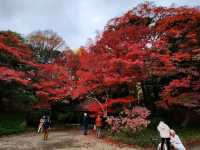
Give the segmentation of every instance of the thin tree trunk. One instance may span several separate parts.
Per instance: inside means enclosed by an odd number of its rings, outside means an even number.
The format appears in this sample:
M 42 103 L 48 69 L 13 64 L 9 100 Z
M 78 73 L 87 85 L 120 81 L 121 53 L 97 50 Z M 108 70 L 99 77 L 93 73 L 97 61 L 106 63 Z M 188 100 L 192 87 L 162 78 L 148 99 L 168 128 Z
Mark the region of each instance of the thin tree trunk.
M 190 116 L 188 111 L 187 111 L 183 121 L 181 125 L 182 127 L 186 127 L 188 124 L 190 120 Z

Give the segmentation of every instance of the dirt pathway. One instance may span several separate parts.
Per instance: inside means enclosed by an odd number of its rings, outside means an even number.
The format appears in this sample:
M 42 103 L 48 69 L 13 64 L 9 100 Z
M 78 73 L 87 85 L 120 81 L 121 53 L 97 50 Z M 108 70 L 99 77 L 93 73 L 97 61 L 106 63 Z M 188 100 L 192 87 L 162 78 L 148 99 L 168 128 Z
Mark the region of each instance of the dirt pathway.
M 68 131 L 64 130 L 65 131 L 54 131 L 50 132 L 49 138 L 48 141 L 43 141 L 42 138 L 42 134 L 33 133 L 27 133 L 2 137 L 0 139 L 0 150 L 143 150 L 140 148 L 134 148 L 128 147 L 124 145 L 115 145 L 107 143 L 100 139 L 96 139 L 95 137 L 91 135 L 87 136 L 82 135 L 81 132 L 80 132 L 76 130 L 72 130 Z M 191 150 L 200 150 L 200 145 L 196 146 L 194 146 L 187 149 Z
M 3 137 L 0 138 L 0 150 L 138 150 L 138 149 L 126 147 L 119 147 L 115 145 L 108 144 L 104 142 L 101 140 L 97 139 L 92 136 L 87 136 L 81 135 L 81 133 L 77 131 L 56 131 L 50 133 L 48 141 L 44 141 L 42 140 L 42 136 L 41 134 L 33 133 L 26 133 L 18 135 Z

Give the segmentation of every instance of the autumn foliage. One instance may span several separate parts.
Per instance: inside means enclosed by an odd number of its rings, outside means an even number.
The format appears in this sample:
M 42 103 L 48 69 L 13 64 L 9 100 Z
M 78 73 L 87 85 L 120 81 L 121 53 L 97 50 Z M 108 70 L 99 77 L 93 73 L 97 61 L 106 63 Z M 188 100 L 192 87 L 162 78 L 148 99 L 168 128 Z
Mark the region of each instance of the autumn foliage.
M 130 88 L 135 86 L 138 82 L 142 83 L 143 88 L 145 88 L 145 81 L 151 78 L 155 78 L 158 83 L 162 80 L 168 79 L 160 85 L 158 92 L 158 97 L 154 100 L 157 106 L 168 108 L 175 106 L 183 106 L 187 108 L 194 108 L 199 107 L 200 103 L 200 47 L 200 11 L 198 8 L 178 7 L 157 7 L 149 3 L 144 3 L 127 12 L 122 16 L 110 20 L 105 27 L 103 32 L 97 36 L 95 42 L 83 47 L 76 53 L 69 50 L 61 52 L 54 60 L 47 63 L 40 64 L 35 62 L 31 50 L 16 36 L 8 32 L 0 33 L 0 51 L 2 56 L 5 55 L 9 59 L 14 59 L 17 66 L 12 66 L 7 62 L 1 62 L 0 71 L 0 80 L 7 81 L 15 81 L 25 85 L 30 85 L 34 89 L 37 96 L 46 103 L 65 99 L 72 100 L 83 100 L 89 97 L 96 98 L 103 106 L 108 107 L 114 103 L 128 102 L 126 97 L 132 96 L 136 97 L 136 95 L 131 95 Z M 99 106 L 92 103 L 86 106 L 88 110 L 95 111 L 100 111 Z M 21 70 L 20 65 L 32 66 L 32 70 L 29 69 Z M 117 87 L 127 87 L 125 91 L 122 95 L 120 89 L 116 91 Z M 144 97 L 144 102 L 149 100 Z M 195 94 L 195 98 L 191 97 Z
M 1 32 L 0 35 L 0 51 L 1 59 L 0 64 L 1 62 L 0 69 L 0 80 L 9 81 L 15 81 L 20 83 L 26 85 L 29 83 L 30 83 L 30 79 L 28 75 L 28 71 L 26 71 L 22 69 L 24 65 L 30 66 L 33 62 L 32 61 L 32 53 L 28 46 L 24 44 L 22 40 L 13 33 L 11 32 Z
M 106 26 L 102 34 L 98 36 L 96 42 L 90 45 L 80 56 L 80 70 L 76 73 L 79 77 L 75 91 L 78 91 L 78 94 L 84 94 L 102 88 L 112 87 L 116 85 L 124 84 L 133 85 L 137 82 L 143 82 L 149 78 L 154 77 L 159 80 L 169 76 L 170 80 L 166 82 L 160 90 L 160 97 L 154 101 L 160 100 L 158 105 L 168 107 L 174 105 L 177 100 L 179 101 L 178 105 L 183 106 L 185 102 L 181 103 L 181 99 L 178 97 L 184 94 L 189 94 L 196 93 L 196 106 L 199 106 L 199 82 L 200 84 L 199 77 L 199 62 L 200 30 L 199 26 L 200 16 L 200 12 L 198 8 L 191 8 L 183 7 L 175 8 L 156 7 L 148 3 L 146 3 L 136 7 L 120 17 L 110 20 Z M 187 103 L 191 102 L 189 98 Z
M 85 103 L 82 107 L 96 114 L 100 114 L 98 113 L 102 114 L 103 116 L 102 112 L 103 114 L 103 111 L 107 111 L 109 113 L 113 112 L 116 108 L 111 107 L 116 104 L 119 104 L 126 105 L 134 103 L 135 101 L 132 96 L 127 96 L 129 97 L 115 98 L 111 98 L 109 99 L 105 102 L 100 105 L 95 101 L 90 102 L 92 101 L 88 102 L 90 103 Z

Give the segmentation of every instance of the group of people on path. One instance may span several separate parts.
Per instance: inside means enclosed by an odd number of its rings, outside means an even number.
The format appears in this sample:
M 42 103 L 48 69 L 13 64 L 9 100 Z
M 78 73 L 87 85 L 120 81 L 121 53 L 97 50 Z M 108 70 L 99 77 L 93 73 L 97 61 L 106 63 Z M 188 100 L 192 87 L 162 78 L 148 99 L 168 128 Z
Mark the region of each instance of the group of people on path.
M 159 131 L 161 139 L 161 143 L 158 146 L 158 150 L 170 150 L 173 148 L 176 150 L 185 150 L 185 148 L 181 141 L 179 137 L 175 132 L 174 130 L 170 129 L 170 128 L 164 121 L 160 121 L 159 125 L 157 126 L 157 130 Z M 40 119 L 40 122 L 38 128 L 38 133 L 43 132 L 44 134 L 43 139 L 46 140 L 48 139 L 48 131 L 50 127 L 50 117 L 45 115 Z M 99 138 L 102 136 L 101 133 L 103 122 L 102 118 L 100 114 L 99 113 L 96 117 L 95 121 L 94 130 L 96 130 L 96 137 Z M 83 131 L 84 135 L 87 135 L 88 133 L 89 117 L 87 113 L 84 113 L 83 118 Z
M 101 115 L 98 114 L 95 120 L 94 130 L 96 130 L 96 134 L 97 138 L 100 138 L 101 136 L 101 131 L 103 124 L 102 118 Z M 87 135 L 88 133 L 88 128 L 89 118 L 87 113 L 84 113 L 83 121 L 83 125 L 84 135 Z
M 157 125 L 157 130 L 159 131 L 161 139 L 161 143 L 158 146 L 158 150 L 171 150 L 171 146 L 176 150 L 185 150 L 185 148 L 181 141 L 179 137 L 175 132 L 174 130 L 170 129 L 168 125 L 162 121 L 161 120 L 158 126 Z
M 43 140 L 47 140 L 48 138 L 48 133 L 50 126 L 50 117 L 45 115 L 43 116 L 42 116 L 39 122 L 38 128 L 37 132 L 38 130 L 38 133 L 42 132 L 44 133 Z M 101 130 L 103 123 L 102 124 L 102 119 L 100 115 L 97 115 L 95 122 L 95 126 L 96 134 L 97 138 L 100 138 L 101 136 Z M 84 113 L 83 120 L 83 125 L 84 135 L 87 135 L 88 133 L 89 117 L 87 113 Z

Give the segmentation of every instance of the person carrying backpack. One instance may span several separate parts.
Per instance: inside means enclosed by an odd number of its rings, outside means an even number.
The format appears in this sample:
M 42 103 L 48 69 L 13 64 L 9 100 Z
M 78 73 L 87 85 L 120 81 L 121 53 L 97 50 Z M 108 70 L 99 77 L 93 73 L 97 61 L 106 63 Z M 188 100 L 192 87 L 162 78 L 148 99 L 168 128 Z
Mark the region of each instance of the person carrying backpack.
M 45 116 L 45 120 L 43 124 L 44 134 L 44 138 L 42 139 L 47 140 L 48 138 L 48 131 L 50 127 L 50 121 L 49 117 Z

